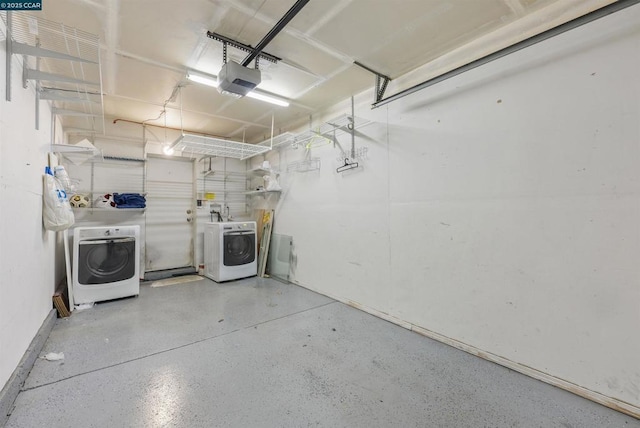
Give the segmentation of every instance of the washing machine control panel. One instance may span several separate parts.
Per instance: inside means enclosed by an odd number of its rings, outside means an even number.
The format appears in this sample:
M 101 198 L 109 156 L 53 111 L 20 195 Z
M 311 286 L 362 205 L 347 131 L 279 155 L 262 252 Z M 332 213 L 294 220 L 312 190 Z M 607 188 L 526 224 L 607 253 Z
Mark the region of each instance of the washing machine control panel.
M 84 227 L 76 228 L 75 232 L 76 236 L 76 239 L 95 239 L 102 238 L 125 237 L 131 237 L 136 236 L 136 228 L 139 226 L 126 226 L 124 227 Z
M 226 223 L 220 223 L 221 227 L 224 232 L 233 231 L 255 231 L 256 227 L 256 222 L 228 222 Z

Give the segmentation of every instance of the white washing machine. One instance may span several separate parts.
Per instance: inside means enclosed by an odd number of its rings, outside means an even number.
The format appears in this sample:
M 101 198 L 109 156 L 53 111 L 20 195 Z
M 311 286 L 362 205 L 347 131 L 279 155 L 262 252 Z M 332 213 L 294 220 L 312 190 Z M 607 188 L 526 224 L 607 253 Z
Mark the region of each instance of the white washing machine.
M 204 241 L 205 276 L 217 282 L 221 282 L 253 276 L 257 275 L 257 247 L 256 222 L 222 222 L 218 223 L 209 223 L 205 224 Z
M 74 229 L 73 242 L 73 294 L 76 304 L 96 302 L 137 295 L 139 294 L 139 281 L 140 227 L 136 225 L 129 226 L 105 227 L 79 227 Z

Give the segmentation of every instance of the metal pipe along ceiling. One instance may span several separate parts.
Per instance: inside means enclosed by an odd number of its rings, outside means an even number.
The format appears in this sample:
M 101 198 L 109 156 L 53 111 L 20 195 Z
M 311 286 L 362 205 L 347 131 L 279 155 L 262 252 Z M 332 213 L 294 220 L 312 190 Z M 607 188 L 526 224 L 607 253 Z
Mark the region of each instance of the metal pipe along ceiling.
M 229 137 L 211 134 L 203 133 L 199 131 L 195 131 L 185 130 L 181 128 L 170 127 L 137 121 L 120 118 L 113 119 L 113 124 L 117 124 L 118 122 L 122 122 L 140 125 L 144 127 L 143 128 L 148 126 L 171 130 L 180 131 L 183 133 L 187 133 L 210 137 L 222 139 L 228 139 Z
M 377 108 L 413 93 L 431 86 L 488 63 L 568 31 L 606 16 L 624 9 L 640 2 L 640 0 L 619 0 L 613 3 L 536 35 L 502 49 L 435 77 L 376 102 L 372 104 L 372 108 Z
M 254 48 L 253 52 L 246 57 L 242 63 L 245 68 L 251 61 L 258 56 L 267 45 L 290 21 L 310 0 L 298 0 L 285 14 Z

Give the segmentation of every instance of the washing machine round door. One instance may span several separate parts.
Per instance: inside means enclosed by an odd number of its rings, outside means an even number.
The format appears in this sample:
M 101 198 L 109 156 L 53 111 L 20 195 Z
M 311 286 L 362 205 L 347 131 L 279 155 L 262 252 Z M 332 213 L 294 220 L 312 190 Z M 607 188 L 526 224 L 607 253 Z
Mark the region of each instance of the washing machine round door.
M 237 266 L 247 264 L 253 262 L 255 259 L 256 247 L 256 236 L 254 231 L 234 231 L 224 233 L 223 238 L 223 246 L 224 250 L 223 263 L 226 266 Z
M 135 274 L 135 238 L 131 237 L 122 238 L 91 240 L 79 241 L 78 272 L 78 282 L 81 284 L 102 284 L 121 281 L 132 278 Z

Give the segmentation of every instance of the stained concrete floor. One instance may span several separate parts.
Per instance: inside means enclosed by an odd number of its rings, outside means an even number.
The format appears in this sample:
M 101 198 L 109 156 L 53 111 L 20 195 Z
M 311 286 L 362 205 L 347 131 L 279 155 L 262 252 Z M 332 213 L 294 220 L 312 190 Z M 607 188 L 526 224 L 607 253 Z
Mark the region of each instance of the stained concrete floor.
M 640 421 L 424 337 L 297 286 L 266 279 L 255 278 L 222 284 L 204 280 L 156 288 L 143 284 L 139 297 L 103 303 L 65 319 L 59 319 L 41 353 L 64 352 L 64 361 L 37 361 L 16 401 L 6 427 L 344 427 L 640 427 Z

